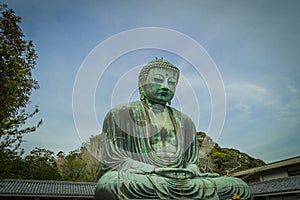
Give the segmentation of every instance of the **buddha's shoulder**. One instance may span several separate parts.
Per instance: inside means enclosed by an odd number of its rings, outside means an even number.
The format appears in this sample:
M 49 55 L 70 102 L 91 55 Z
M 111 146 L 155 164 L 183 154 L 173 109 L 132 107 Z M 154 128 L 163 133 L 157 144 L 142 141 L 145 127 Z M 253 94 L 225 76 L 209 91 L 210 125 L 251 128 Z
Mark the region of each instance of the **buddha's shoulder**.
M 188 122 L 193 123 L 192 119 L 187 115 L 180 111 L 175 108 L 171 107 L 168 108 L 172 111 L 172 112 L 175 117 L 180 118 L 180 119 L 185 121 Z
M 120 104 L 112 108 L 108 113 L 108 114 L 111 113 L 117 113 L 129 111 L 139 110 L 143 109 L 143 106 L 141 102 L 140 101 L 137 101 L 133 102 L 129 102 Z

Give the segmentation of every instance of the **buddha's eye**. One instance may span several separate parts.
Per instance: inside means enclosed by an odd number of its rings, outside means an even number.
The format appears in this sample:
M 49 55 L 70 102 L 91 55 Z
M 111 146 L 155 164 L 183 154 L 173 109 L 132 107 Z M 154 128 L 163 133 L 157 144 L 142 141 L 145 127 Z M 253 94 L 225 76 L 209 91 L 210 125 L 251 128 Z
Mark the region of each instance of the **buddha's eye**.
M 153 80 L 158 83 L 162 83 L 163 81 L 163 79 L 158 78 L 154 78 Z
M 163 83 L 164 82 L 164 78 L 162 76 L 158 75 L 154 75 L 153 77 L 153 81 L 156 83 Z
M 173 81 L 168 81 L 168 85 L 169 84 L 173 86 L 175 86 L 176 83 Z
M 172 86 L 175 86 L 176 84 L 176 80 L 174 78 L 170 78 L 168 81 L 168 84 Z

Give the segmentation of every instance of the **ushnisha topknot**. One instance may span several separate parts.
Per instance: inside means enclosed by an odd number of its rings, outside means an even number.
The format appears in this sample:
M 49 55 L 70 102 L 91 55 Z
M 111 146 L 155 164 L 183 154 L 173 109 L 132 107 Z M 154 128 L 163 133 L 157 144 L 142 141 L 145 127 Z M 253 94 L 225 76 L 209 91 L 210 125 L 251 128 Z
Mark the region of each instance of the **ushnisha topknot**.
M 180 72 L 180 70 L 175 66 L 169 62 L 167 61 L 162 58 L 160 59 L 156 57 L 155 59 L 151 61 L 142 68 L 139 74 L 138 84 L 139 88 L 142 86 L 147 78 L 148 73 L 150 69 L 155 68 L 167 68 L 173 70 L 179 74 Z M 178 81 L 179 76 L 177 76 L 176 84 Z

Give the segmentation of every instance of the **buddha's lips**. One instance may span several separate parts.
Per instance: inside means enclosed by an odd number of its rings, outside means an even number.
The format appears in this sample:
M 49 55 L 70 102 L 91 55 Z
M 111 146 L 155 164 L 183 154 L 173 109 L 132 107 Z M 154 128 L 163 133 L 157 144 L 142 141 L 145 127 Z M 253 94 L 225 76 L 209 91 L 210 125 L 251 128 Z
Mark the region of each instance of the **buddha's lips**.
M 159 94 L 162 96 L 167 96 L 168 94 L 168 92 L 160 92 Z
M 172 92 L 170 91 L 161 91 L 157 93 L 162 96 L 167 96 L 172 94 Z

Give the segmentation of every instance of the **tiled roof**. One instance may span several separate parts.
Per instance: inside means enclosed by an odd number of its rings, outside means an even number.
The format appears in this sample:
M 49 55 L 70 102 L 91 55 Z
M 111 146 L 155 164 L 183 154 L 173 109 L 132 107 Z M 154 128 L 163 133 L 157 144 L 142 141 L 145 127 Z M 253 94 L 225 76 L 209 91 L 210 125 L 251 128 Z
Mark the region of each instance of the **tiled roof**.
M 280 178 L 262 182 L 250 183 L 249 182 L 249 186 L 254 196 L 259 196 L 265 194 L 271 195 L 273 194 L 282 193 L 295 192 L 299 192 L 300 190 L 300 176 L 289 176 L 291 177 Z
M 56 197 L 78 197 L 93 198 L 96 183 L 74 182 L 52 181 L 28 180 L 2 179 L 4 180 L 0 180 L 0 196 L 23 196 Z M 249 186 L 254 196 L 269 195 L 281 193 L 300 191 L 300 176 L 290 176 L 292 177 L 280 178 L 262 182 L 250 183 Z
M 53 181 L 31 180 L 22 180 L 8 179 L 0 180 L 0 196 L 6 196 L 4 195 L 15 196 L 42 196 L 71 197 L 87 197 L 93 198 L 96 183 L 74 182 Z

